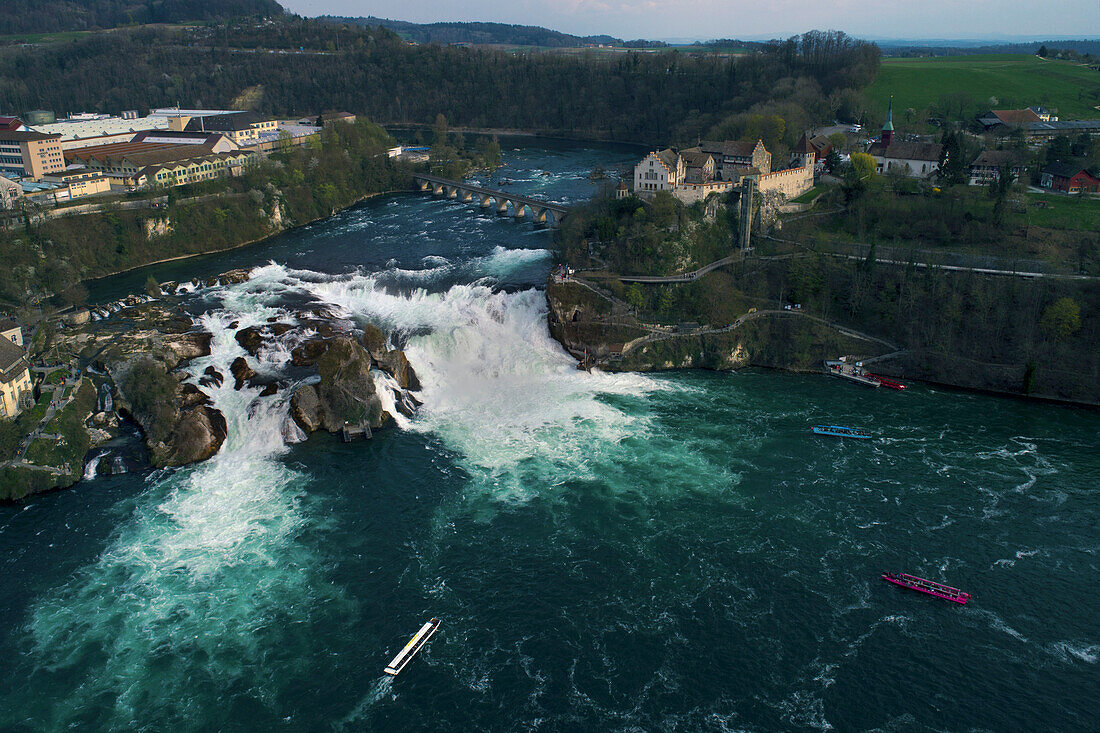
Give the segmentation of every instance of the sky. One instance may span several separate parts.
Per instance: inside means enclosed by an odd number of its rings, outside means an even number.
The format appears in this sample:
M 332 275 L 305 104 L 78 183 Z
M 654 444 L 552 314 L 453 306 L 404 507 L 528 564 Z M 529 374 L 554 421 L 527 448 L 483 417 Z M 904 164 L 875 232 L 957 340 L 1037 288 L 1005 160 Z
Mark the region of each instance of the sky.
M 331 15 L 379 17 L 417 22 L 462 21 L 487 21 L 541 26 L 578 35 L 606 34 L 626 39 L 688 39 L 784 37 L 812 29 L 837 29 L 859 37 L 875 39 L 903 38 L 970 39 L 1050 36 L 1080 38 L 1100 38 L 1100 0 L 547 0 L 278 0 L 289 10 L 304 16 Z

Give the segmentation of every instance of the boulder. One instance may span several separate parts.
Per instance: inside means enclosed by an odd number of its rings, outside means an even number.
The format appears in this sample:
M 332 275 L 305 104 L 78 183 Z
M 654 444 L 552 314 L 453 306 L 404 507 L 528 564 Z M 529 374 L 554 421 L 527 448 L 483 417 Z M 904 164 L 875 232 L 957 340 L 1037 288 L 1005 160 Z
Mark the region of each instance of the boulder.
M 322 407 L 315 385 L 305 385 L 298 388 L 294 393 L 291 400 L 291 416 L 301 429 L 307 433 L 314 432 L 323 428 Z
M 400 350 L 391 350 L 375 360 L 378 367 L 393 377 L 402 389 L 409 390 L 419 390 L 421 385 L 404 352 Z
M 182 413 L 179 421 L 172 432 L 166 446 L 168 450 L 166 465 L 182 465 L 204 460 L 214 455 L 219 450 L 227 435 L 227 426 L 225 418 L 219 411 L 204 405 Z
M 178 404 L 181 409 L 186 409 L 195 407 L 202 405 L 209 404 L 209 397 L 195 385 L 188 383 L 181 384 L 178 400 Z
M 387 353 L 385 336 L 381 330 L 376 326 L 372 324 L 367 324 L 364 328 L 362 339 L 362 344 L 372 358 L 376 360 L 382 357 Z
M 304 385 L 296 390 L 291 401 L 291 415 L 302 430 L 308 433 L 321 429 L 336 433 L 347 423 L 353 425 L 369 424 L 373 428 L 381 427 L 391 418 L 383 409 L 370 371 L 373 363 L 368 352 L 356 341 L 348 337 L 337 337 L 329 340 L 329 346 L 317 363 L 321 381 L 314 385 Z
M 250 367 L 244 357 L 238 357 L 230 364 L 230 371 L 235 379 L 234 389 L 239 390 L 243 387 L 244 383 L 256 376 L 256 372 Z
M 223 285 L 241 284 L 248 281 L 250 277 L 249 270 L 243 269 L 233 269 L 218 276 L 218 281 Z
M 312 338 L 295 347 L 291 352 L 291 363 L 296 366 L 311 366 L 315 365 L 318 359 L 324 354 L 328 347 L 328 342 L 320 338 Z
M 257 356 L 261 347 L 266 340 L 277 338 L 293 328 L 289 324 L 281 323 L 275 323 L 263 325 L 250 326 L 240 330 L 235 334 L 235 338 L 242 348 L 252 356 Z
M 218 371 L 215 367 L 211 365 L 206 368 L 203 373 L 213 383 L 217 386 L 221 386 L 224 380 L 224 375 Z

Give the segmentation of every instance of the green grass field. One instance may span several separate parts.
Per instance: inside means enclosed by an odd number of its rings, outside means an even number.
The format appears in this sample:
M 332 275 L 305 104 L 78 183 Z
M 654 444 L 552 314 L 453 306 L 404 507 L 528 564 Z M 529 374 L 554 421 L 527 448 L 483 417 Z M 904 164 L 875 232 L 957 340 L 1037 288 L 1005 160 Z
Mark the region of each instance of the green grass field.
M 998 98 L 997 108 L 1016 108 L 1039 105 L 1057 109 L 1061 119 L 1100 119 L 1100 111 L 1094 107 L 1100 104 L 1100 72 L 1070 62 L 1046 61 L 1030 55 L 990 54 L 931 58 L 885 59 L 875 81 L 867 90 L 873 116 L 880 118 L 885 112 L 890 95 L 894 95 L 895 122 L 907 108 L 914 108 L 919 114 L 946 94 L 966 93 L 972 100 L 970 106 L 975 113 L 988 109 L 990 96 Z
M 1100 199 L 1089 196 L 1063 196 L 1055 194 L 1046 195 L 1040 194 L 1028 194 L 1028 210 L 1026 214 L 1014 214 L 1013 219 L 1020 224 L 1028 223 L 1034 226 L 1091 232 L 1100 231 Z

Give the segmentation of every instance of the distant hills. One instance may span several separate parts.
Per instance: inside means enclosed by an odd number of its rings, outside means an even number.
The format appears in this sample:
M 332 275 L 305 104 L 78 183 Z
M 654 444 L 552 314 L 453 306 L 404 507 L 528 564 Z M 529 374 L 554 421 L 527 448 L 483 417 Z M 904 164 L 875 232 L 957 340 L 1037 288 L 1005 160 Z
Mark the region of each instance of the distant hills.
M 1055 40 L 999 43 L 986 41 L 977 42 L 947 41 L 876 41 L 886 56 L 912 56 L 933 55 L 937 56 L 989 54 L 1036 54 L 1040 48 L 1071 50 L 1081 54 L 1100 54 L 1100 39 L 1091 39 L 1069 40 Z
M 344 23 L 365 26 L 382 26 L 397 33 L 406 39 L 424 44 L 429 43 L 452 44 L 456 43 L 537 46 L 557 48 L 583 47 L 587 45 L 623 45 L 623 40 L 607 35 L 598 35 L 581 37 L 537 26 L 516 25 L 482 22 L 444 22 L 423 24 L 372 17 L 320 16 L 319 20 L 336 23 Z
M 0 0 L 0 35 L 47 33 L 114 28 L 122 25 L 217 20 L 242 16 L 278 17 L 284 14 L 282 6 L 274 0 Z

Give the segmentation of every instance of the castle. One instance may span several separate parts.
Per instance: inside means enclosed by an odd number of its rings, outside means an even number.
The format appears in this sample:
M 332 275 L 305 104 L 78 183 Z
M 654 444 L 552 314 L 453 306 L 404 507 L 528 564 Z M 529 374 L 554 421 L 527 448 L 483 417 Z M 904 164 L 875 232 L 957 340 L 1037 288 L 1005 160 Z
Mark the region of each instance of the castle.
M 667 191 L 687 205 L 705 199 L 713 193 L 726 193 L 740 187 L 744 178 L 751 176 L 755 178 L 758 190 L 762 192 L 776 191 L 788 198 L 793 198 L 812 188 L 816 153 L 809 141 L 808 135 L 804 134 L 792 154 L 792 167 L 772 172 L 772 155 L 759 139 L 755 143 L 742 141 L 702 142 L 694 147 L 678 151 L 672 148 L 651 152 L 635 167 L 633 192 L 643 198 L 650 198 L 659 191 Z

